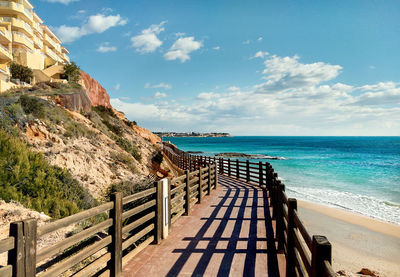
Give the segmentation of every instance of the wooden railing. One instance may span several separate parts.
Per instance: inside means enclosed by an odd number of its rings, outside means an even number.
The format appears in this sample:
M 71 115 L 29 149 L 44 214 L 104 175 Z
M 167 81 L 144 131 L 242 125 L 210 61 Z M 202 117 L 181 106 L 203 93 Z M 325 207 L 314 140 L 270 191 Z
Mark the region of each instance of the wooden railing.
M 272 207 L 272 218 L 276 220 L 275 235 L 278 251 L 284 253 L 286 258 L 286 276 L 303 276 L 322 277 L 327 276 L 331 277 L 336 275 L 332 268 L 331 261 L 331 245 L 326 237 L 315 235 L 311 237 L 300 218 L 297 209 L 297 200 L 293 198 L 288 198 L 285 191 L 285 185 L 278 179 L 278 175 L 269 163 L 265 163 L 261 162 L 255 163 L 248 160 L 236 160 L 196 155 L 191 155 L 176 148 L 174 145 L 164 142 L 164 154 L 175 164 L 183 169 L 190 169 L 194 170 L 201 166 L 206 166 L 209 164 L 215 164 L 217 169 L 217 175 L 220 174 L 243 180 L 253 185 L 257 185 L 266 190 L 269 198 L 269 202 Z
M 194 171 L 187 170 L 181 176 L 168 180 L 168 207 L 163 206 L 163 180 L 156 182 L 150 188 L 126 197 L 122 197 L 122 193 L 118 192 L 111 195 L 110 201 L 101 205 L 38 227 L 36 219 L 29 219 L 19 222 L 11 223 L 9 237 L 0 241 L 0 254 L 8 252 L 7 266 L 0 267 L 0 276 L 26 277 L 83 276 L 122 276 L 122 266 L 151 243 L 160 243 L 164 235 L 162 234 L 164 217 L 167 216 L 168 228 L 183 214 L 188 215 L 193 205 L 202 201 L 217 185 L 217 170 L 215 164 L 210 164 L 206 167 L 201 167 Z M 67 238 L 57 239 L 57 237 L 63 237 L 65 233 L 72 233 Z M 45 247 L 39 247 L 43 242 L 47 242 Z M 56 241 L 49 246 L 49 241 Z

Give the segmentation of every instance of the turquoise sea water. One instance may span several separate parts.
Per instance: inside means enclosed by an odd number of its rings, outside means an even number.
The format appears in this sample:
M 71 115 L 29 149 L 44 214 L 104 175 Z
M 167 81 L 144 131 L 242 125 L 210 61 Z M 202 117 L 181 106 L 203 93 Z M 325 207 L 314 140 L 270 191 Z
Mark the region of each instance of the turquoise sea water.
M 205 155 L 212 155 L 222 152 L 239 152 L 243 153 L 285 157 L 285 160 L 260 160 L 270 162 L 285 185 L 288 195 L 300 199 L 341 208 L 385 221 L 400 224 L 400 137 L 232 137 L 230 138 L 166 138 L 183 150 L 188 151 L 203 151 Z

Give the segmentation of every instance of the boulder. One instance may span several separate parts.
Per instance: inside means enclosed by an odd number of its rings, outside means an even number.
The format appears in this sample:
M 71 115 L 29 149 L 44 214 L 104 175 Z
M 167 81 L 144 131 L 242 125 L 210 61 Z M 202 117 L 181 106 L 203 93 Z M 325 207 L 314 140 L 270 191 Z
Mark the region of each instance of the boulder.
M 363 268 L 357 273 L 364 275 L 376 277 L 379 277 L 379 273 L 375 271 L 371 270 L 367 268 Z

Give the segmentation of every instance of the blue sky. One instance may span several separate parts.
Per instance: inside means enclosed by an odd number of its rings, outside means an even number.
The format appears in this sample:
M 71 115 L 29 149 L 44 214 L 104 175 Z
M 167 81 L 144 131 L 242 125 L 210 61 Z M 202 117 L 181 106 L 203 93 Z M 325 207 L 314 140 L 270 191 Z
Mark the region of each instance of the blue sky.
M 141 125 L 155 131 L 214 131 L 229 132 L 235 135 L 400 135 L 400 2 L 380 0 L 297 1 L 237 1 L 203 0 L 159 1 L 137 0 L 133 1 L 79 0 L 32 0 L 37 12 L 60 37 L 71 52 L 70 57 L 103 85 L 111 96 L 113 106 Z

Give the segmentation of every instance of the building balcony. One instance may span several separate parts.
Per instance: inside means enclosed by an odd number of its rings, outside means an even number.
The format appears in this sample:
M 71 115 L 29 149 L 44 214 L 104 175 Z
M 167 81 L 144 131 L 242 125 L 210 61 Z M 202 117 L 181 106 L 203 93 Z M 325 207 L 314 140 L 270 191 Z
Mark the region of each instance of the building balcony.
M 51 37 L 46 34 L 45 33 L 44 39 L 44 43 L 48 45 L 50 48 L 54 49 L 59 53 L 61 53 L 61 45 L 53 40 Z
M 18 14 L 24 17 L 24 19 L 30 23 L 32 23 L 33 19 L 33 15 L 30 9 L 29 9 L 18 3 L 14 2 L 4 1 L 0 1 L 0 13 L 3 15 L 14 15 Z
M 23 32 L 30 37 L 33 37 L 33 30 L 31 26 L 26 22 L 20 19 L 14 18 L 12 16 L 11 21 L 10 19 L 12 29 L 21 32 Z
M 0 41 L 3 42 L 7 43 L 11 42 L 12 38 L 11 33 L 6 29 L 8 28 L 0 26 Z
M 34 44 L 33 40 L 32 40 L 23 33 L 13 31 L 13 43 L 22 45 L 26 47 L 31 50 L 35 49 L 34 48 Z
M 63 58 L 63 61 L 66 63 L 70 63 L 70 58 L 64 53 L 62 54 Z
M 0 72 L 4 74 L 9 76 L 10 74 L 10 70 L 8 65 L 4 64 L 0 64 Z
M 62 62 L 62 59 L 52 50 L 48 47 L 45 47 L 45 54 L 54 61 L 57 62 Z
M 62 53 L 70 54 L 68 53 L 70 53 L 66 47 L 62 46 L 61 45 Z
M 43 40 L 39 38 L 36 36 L 35 35 L 33 40 L 34 42 L 35 48 L 42 49 L 43 47 Z
M 41 35 L 42 37 L 43 35 L 43 30 L 39 23 L 35 22 L 33 23 L 34 31 L 35 31 Z
M 4 46 L 5 45 L 0 44 L 0 60 L 1 60 L 11 61 L 13 59 L 12 54 L 9 49 Z

